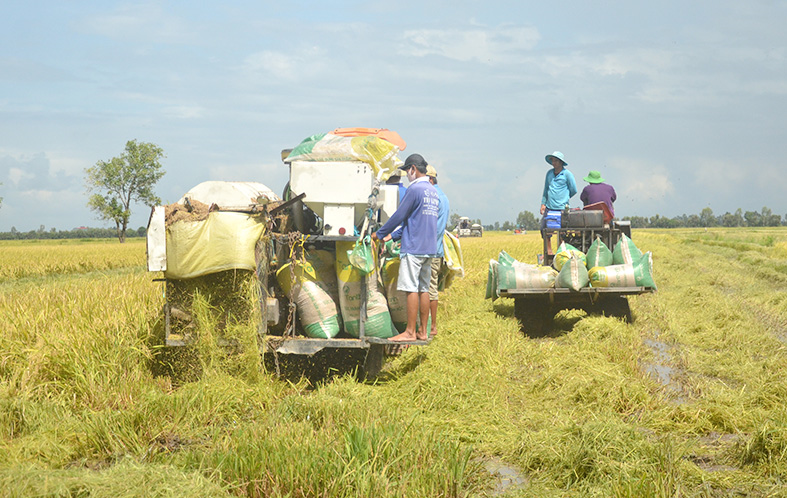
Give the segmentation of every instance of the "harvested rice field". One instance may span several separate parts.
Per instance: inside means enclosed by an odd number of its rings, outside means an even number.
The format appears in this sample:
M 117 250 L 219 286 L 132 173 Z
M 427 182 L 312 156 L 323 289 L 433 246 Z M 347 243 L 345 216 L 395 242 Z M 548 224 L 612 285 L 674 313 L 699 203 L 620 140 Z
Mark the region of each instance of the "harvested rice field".
M 163 284 L 145 270 L 145 241 L 131 239 L 123 245 L 107 241 L 0 243 L 0 496 L 118 496 L 381 497 L 652 496 L 656 497 L 787 496 L 787 228 L 738 229 L 635 230 L 631 237 L 639 249 L 653 253 L 653 276 L 659 292 L 629 298 L 634 323 L 572 310 L 560 312 L 547 336 L 532 338 L 521 333 L 511 299 L 484 300 L 488 263 L 503 250 L 520 261 L 535 263 L 541 246 L 538 234 L 485 233 L 481 238 L 461 238 L 466 274 L 441 296 L 438 335 L 429 346 L 408 348 L 388 361 L 378 379 L 361 382 L 349 371 L 325 369 L 331 376 L 278 376 L 258 352 L 255 319 L 233 321 L 224 331 L 232 336 L 232 349 L 222 345 L 210 299 L 198 300 L 197 346 L 173 352 L 160 347 Z

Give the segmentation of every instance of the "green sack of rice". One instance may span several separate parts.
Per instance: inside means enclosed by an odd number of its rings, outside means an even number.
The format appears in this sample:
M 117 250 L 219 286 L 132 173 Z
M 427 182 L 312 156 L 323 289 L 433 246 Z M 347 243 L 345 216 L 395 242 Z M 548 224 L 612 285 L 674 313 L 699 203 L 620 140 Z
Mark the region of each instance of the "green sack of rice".
M 621 237 L 613 249 L 613 264 L 634 264 L 639 261 L 642 255 L 641 251 L 636 246 L 631 239 L 622 233 Z
M 596 266 L 588 270 L 588 274 L 591 287 L 634 287 L 638 285 L 635 278 L 634 266 L 629 264 L 619 265 Z
M 500 266 L 497 271 L 497 290 L 520 289 L 531 289 L 550 288 L 554 286 L 556 277 L 558 272 L 551 267 L 534 265 L 523 263 L 517 261 L 511 266 Z
M 562 266 L 555 280 L 555 287 L 560 288 L 568 288 L 577 292 L 582 288 L 587 286 L 589 282 L 588 271 L 584 261 L 572 253 Z
M 349 262 L 348 251 L 352 250 L 354 243 L 341 241 L 336 243 L 336 275 L 338 279 L 339 291 L 339 306 L 344 323 L 346 332 L 353 337 L 359 337 L 360 332 L 360 310 L 361 282 L 364 278 L 366 282 L 367 306 L 367 319 L 365 323 L 365 336 L 388 338 L 396 334 L 385 298 L 378 288 L 377 277 L 377 271 L 373 271 L 365 276 Z
M 651 252 L 649 251 L 641 256 L 636 264 L 634 264 L 634 276 L 636 285 L 656 289 L 655 282 L 652 275 L 653 271 L 652 256 Z
M 499 264 L 509 266 L 513 264 L 516 260 L 511 256 L 503 250 L 501 250 L 498 256 L 498 260 Z
M 498 270 L 499 264 L 497 260 L 491 259 L 490 258 L 488 270 L 488 275 L 485 295 L 485 299 L 490 299 L 494 300 L 499 297 L 498 288 Z
M 559 272 L 566 261 L 572 256 L 580 260 L 585 265 L 587 270 L 586 256 L 583 252 L 571 245 L 564 242 L 562 242 L 558 248 L 554 256 L 553 263 L 554 268 Z
M 291 271 L 292 262 L 282 266 L 276 273 L 277 280 L 283 290 L 296 304 L 299 319 L 306 335 L 315 338 L 331 338 L 336 336 L 340 330 L 337 305 L 332 295 L 337 287 L 332 253 L 325 251 L 314 251 L 307 254 L 307 260 L 303 262 L 295 262 Z M 330 259 L 330 265 L 326 264 L 326 258 Z
M 587 258 L 586 264 L 588 268 L 609 266 L 613 264 L 613 256 L 612 252 L 601 239 L 600 237 L 597 237 L 588 249 L 586 256 Z

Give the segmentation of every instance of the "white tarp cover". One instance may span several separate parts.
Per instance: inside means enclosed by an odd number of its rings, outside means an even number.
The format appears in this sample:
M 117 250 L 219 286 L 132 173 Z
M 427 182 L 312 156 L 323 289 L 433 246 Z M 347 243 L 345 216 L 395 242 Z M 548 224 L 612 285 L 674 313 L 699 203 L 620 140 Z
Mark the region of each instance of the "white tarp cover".
M 164 274 L 166 278 L 181 279 L 192 278 L 221 271 L 233 269 L 255 270 L 255 245 L 264 232 L 265 226 L 259 219 L 243 213 L 225 212 L 211 212 L 205 221 L 179 221 L 167 228 L 166 241 L 167 268 Z
M 230 206 L 243 206 L 256 203 L 258 198 L 262 197 L 268 200 L 279 200 L 279 197 L 269 188 L 262 183 L 252 182 L 236 182 L 214 181 L 207 181 L 197 185 L 187 192 L 177 203 L 184 204 L 186 198 L 199 201 L 209 205 L 214 203 L 221 207 Z

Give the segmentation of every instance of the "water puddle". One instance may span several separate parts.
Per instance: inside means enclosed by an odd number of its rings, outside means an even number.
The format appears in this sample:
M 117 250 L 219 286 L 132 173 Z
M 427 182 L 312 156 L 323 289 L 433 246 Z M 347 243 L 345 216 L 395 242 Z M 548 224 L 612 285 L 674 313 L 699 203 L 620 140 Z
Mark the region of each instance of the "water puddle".
M 675 378 L 679 372 L 673 367 L 674 363 L 671 353 L 672 346 L 660 341 L 658 332 L 654 332 L 654 339 L 643 339 L 643 343 L 650 349 L 653 354 L 653 362 L 643 362 L 643 367 L 645 372 L 657 381 L 672 394 L 676 395 L 675 401 L 679 403 L 687 402 L 683 395 L 685 394 L 679 383 Z
M 494 496 L 502 494 L 512 489 L 519 488 L 526 484 L 526 478 L 516 469 L 508 465 L 499 459 L 493 458 L 484 462 L 484 467 L 497 481 L 495 488 L 490 495 Z

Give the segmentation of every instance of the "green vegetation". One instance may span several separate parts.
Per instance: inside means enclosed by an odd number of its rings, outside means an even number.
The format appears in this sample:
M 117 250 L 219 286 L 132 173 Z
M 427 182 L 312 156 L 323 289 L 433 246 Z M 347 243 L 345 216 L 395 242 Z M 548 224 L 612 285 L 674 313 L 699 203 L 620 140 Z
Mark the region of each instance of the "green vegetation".
M 201 340 L 198 348 L 176 359 L 158 345 L 162 286 L 144 271 L 144 244 L 124 244 L 138 252 L 119 268 L 107 268 L 93 251 L 85 255 L 95 266 L 68 263 L 79 244 L 40 243 L 62 264 L 38 265 L 16 252 L 13 267 L 36 266 L 36 272 L 7 271 L 5 259 L 0 265 L 5 282 L 0 292 L 0 496 L 664 496 L 787 496 L 787 383 L 787 229 L 781 228 L 635 230 L 633 239 L 641 249 L 653 251 L 657 293 L 630 298 L 635 324 L 570 311 L 559 314 L 551 336 L 534 340 L 521 334 L 513 314 L 513 300 L 484 301 L 487 265 L 502 249 L 520 261 L 533 262 L 541 244 L 537 234 L 485 233 L 483 238 L 462 239 L 467 274 L 441 298 L 440 334 L 429 347 L 410 348 L 389 362 L 376 384 L 341 375 L 319 383 L 280 380 L 258 366 L 254 325 L 233 324 L 236 349 L 219 346 L 212 300 L 199 296 L 196 317 Z M 163 358 L 197 366 L 193 379 L 164 376 L 155 365 Z M 513 485 L 503 486 L 502 473 L 514 474 Z M 118 245 L 104 244 L 110 260 Z M 2 254 L 16 245 L 0 242 Z
M 154 193 L 154 186 L 164 174 L 160 160 L 164 155 L 163 149 L 152 143 L 139 143 L 135 140 L 130 140 L 126 144 L 123 154 L 108 161 L 99 160 L 95 166 L 86 169 L 86 187 L 89 192 L 97 192 L 89 197 L 88 205 L 102 219 L 115 222 L 119 242 L 124 243 L 131 213 L 131 202 L 141 202 L 153 207 L 162 202 Z

